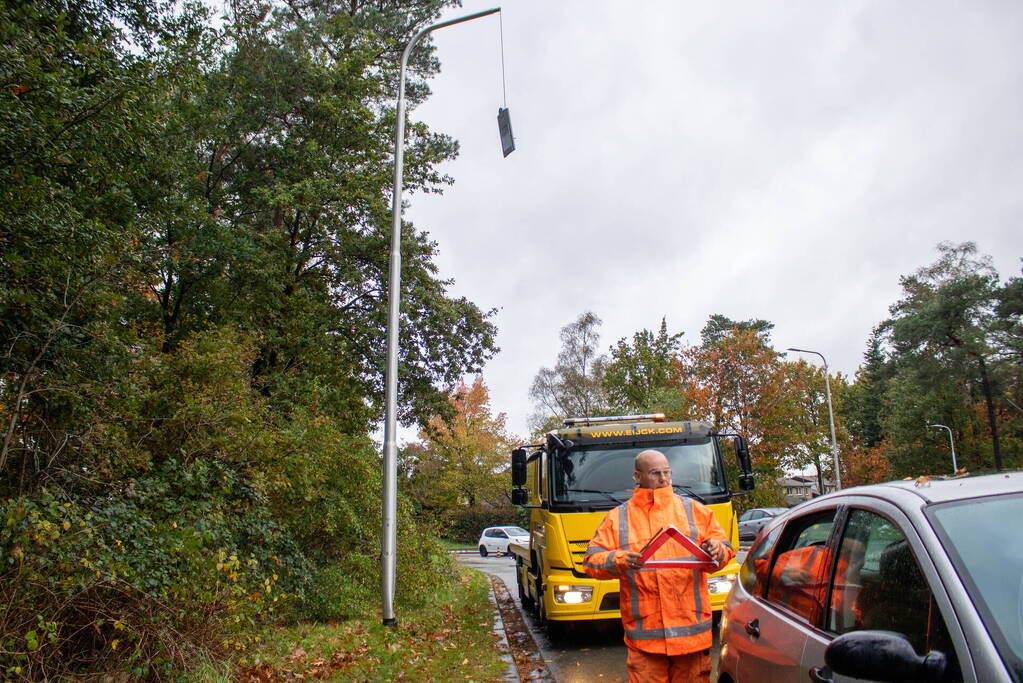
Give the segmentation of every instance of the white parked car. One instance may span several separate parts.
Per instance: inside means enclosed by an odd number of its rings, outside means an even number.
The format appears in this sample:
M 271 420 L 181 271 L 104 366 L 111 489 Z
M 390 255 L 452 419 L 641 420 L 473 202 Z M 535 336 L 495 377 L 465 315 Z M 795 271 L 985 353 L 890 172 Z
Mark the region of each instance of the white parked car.
M 485 528 L 481 535 L 478 544 L 480 556 L 485 557 L 489 554 L 507 554 L 509 544 L 513 543 L 529 547 L 529 535 L 527 531 L 517 526 L 498 526 Z

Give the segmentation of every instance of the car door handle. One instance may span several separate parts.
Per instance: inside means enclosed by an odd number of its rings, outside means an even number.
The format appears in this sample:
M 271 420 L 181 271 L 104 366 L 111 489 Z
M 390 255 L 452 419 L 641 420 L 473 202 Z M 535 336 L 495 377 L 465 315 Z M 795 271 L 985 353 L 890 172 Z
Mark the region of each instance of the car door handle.
M 758 619 L 754 619 L 745 625 L 745 630 L 751 637 L 757 638 L 760 636 L 759 621 Z
M 809 678 L 814 683 L 833 683 L 832 673 L 830 669 L 826 667 L 813 667 L 809 672 Z

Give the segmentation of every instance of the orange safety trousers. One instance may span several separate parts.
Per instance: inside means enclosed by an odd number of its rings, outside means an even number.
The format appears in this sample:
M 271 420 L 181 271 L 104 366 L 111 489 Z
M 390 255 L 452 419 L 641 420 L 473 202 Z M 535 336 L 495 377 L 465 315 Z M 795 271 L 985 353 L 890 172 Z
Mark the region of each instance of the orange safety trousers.
M 648 653 L 628 647 L 627 659 L 628 683 L 709 683 L 711 670 L 711 658 L 708 650 L 673 656 Z

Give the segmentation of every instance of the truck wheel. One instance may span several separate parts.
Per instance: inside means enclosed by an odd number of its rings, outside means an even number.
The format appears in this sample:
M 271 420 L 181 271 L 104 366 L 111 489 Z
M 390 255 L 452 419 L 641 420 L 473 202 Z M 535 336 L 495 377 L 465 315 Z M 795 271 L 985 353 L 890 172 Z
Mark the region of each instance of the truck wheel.
M 548 620 L 542 593 L 537 599 L 537 606 L 536 610 L 539 624 L 545 631 L 549 639 L 554 643 L 560 642 L 565 638 L 567 631 L 567 626 L 564 622 Z
M 522 606 L 525 610 L 532 611 L 534 607 L 533 599 L 526 593 L 525 586 L 523 581 L 522 574 L 524 570 L 521 561 L 518 561 L 516 572 L 518 595 Z
M 479 547 L 479 553 L 481 557 L 486 557 L 489 555 L 485 546 L 481 544 Z

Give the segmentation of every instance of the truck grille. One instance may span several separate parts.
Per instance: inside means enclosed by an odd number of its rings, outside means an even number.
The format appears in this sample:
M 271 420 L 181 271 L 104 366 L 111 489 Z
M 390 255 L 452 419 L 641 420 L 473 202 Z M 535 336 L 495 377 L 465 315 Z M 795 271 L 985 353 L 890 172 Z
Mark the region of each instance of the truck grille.
M 589 544 L 589 539 L 579 541 L 569 541 L 569 548 L 572 555 L 574 565 L 580 572 L 582 569 L 582 564 L 585 552 Z

